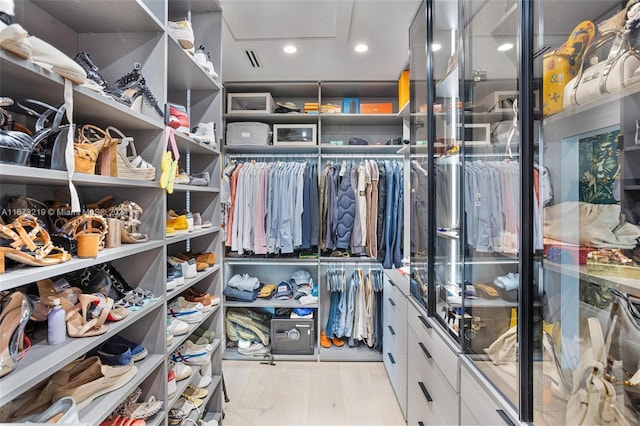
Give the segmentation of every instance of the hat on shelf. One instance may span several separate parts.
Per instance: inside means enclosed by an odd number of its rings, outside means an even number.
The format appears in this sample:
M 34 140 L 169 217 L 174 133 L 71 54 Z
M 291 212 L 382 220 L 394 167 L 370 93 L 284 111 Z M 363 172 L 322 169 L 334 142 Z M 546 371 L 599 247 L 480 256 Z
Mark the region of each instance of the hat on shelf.
M 275 295 L 275 298 L 279 300 L 287 300 L 291 298 L 293 294 L 291 285 L 287 282 L 283 281 L 278 284 Z
M 277 106 L 278 106 L 275 111 L 277 113 L 300 112 L 300 107 L 298 107 L 295 103 L 291 102 L 277 102 Z
M 293 273 L 292 278 L 296 285 L 296 291 L 295 298 L 297 299 L 303 296 L 312 294 L 313 288 L 313 280 L 310 273 L 305 270 L 299 270 Z

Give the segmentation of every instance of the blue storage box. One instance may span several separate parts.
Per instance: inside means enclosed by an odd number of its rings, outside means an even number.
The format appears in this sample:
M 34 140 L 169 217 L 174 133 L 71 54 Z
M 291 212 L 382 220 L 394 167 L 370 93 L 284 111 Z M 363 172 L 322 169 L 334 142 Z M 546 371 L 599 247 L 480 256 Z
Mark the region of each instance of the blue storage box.
M 359 98 L 343 98 L 343 105 L 342 112 L 345 113 L 359 113 L 360 105 L 360 103 Z

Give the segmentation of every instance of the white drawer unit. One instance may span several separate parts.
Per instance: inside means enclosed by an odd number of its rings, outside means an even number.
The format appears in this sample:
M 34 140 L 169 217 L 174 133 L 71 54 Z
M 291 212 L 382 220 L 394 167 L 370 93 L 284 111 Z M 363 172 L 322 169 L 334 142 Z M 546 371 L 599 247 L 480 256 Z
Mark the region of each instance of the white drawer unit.
M 459 425 L 459 397 L 438 368 L 430 361 L 424 361 L 417 365 L 413 364 L 410 359 L 408 366 L 408 415 L 407 419 L 409 425 Z M 411 330 L 409 339 L 416 336 L 411 336 Z
M 383 361 L 388 375 L 402 411 L 406 419 L 407 413 L 407 300 L 405 295 L 398 289 L 396 285 L 392 285 L 387 276 L 385 276 L 383 299 Z
M 520 423 L 508 407 L 506 401 L 500 401 L 496 396 L 499 392 L 491 388 L 489 384 L 482 380 L 481 376 L 473 370 L 471 366 L 466 363 L 470 361 L 463 361 L 461 364 L 461 382 L 460 393 L 462 406 L 473 407 L 472 414 L 468 412 L 464 415 L 465 424 L 492 425 L 506 425 L 511 426 L 520 425 Z
M 459 387 L 459 351 L 455 350 L 446 340 L 447 338 L 440 330 L 433 320 L 427 317 L 426 312 L 416 306 L 415 302 L 409 299 L 408 308 L 408 322 L 409 328 L 413 330 L 419 342 L 422 342 L 428 350 L 436 364 L 446 378 L 449 384 L 454 390 L 458 391 Z M 409 338 L 409 346 L 411 342 Z

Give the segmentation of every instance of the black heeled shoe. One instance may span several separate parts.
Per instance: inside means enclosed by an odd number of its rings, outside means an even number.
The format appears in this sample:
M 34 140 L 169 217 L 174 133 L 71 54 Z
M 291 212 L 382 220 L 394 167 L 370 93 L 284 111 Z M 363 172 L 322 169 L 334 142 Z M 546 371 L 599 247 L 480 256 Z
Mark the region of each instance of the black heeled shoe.
M 110 86 L 104 77 L 100 74 L 99 69 L 95 64 L 87 52 L 79 52 L 73 60 L 77 63 L 85 70 L 88 79 L 92 81 L 98 85 L 105 95 L 109 96 L 116 101 L 127 106 L 131 106 L 131 99 L 125 95 L 124 92 L 116 87 Z
M 161 117 L 164 117 L 164 113 L 158 104 L 157 98 L 153 94 L 146 84 L 146 81 L 142 75 L 141 70 L 141 65 L 136 63 L 133 70 L 123 76 L 114 83 L 115 88 L 122 91 L 130 98 L 131 102 L 130 107 L 135 110 L 141 112 L 142 104 L 143 99 L 147 101 L 156 111 Z

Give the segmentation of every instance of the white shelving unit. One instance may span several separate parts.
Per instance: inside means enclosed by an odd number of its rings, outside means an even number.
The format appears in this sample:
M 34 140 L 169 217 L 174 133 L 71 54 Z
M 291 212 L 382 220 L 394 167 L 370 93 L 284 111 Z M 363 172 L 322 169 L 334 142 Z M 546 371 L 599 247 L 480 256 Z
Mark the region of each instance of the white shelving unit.
M 361 102 L 381 102 L 392 103 L 394 113 L 388 114 L 324 113 L 317 114 L 299 113 L 224 113 L 225 124 L 239 122 L 261 122 L 271 124 L 282 124 L 313 123 L 318 125 L 317 145 L 301 146 L 284 146 L 278 145 L 250 146 L 224 145 L 225 157 L 263 161 L 289 160 L 294 161 L 317 161 L 319 177 L 326 161 L 357 160 L 361 158 L 403 160 L 403 155 L 398 152 L 400 145 L 385 145 L 387 140 L 404 136 L 408 109 L 405 105 L 401 112 L 397 106 L 397 81 L 346 82 L 312 82 L 225 82 L 225 93 L 270 93 L 276 102 L 294 102 L 303 112 L 304 102 L 323 104 L 330 103 L 342 106 L 342 98 L 359 97 Z M 342 258 L 322 256 L 319 250 L 317 259 L 300 259 L 284 256 L 257 256 L 245 257 L 227 256 L 225 260 L 224 283 L 237 273 L 248 273 L 268 282 L 277 283 L 291 278 L 291 273 L 298 269 L 306 269 L 311 273 L 318 288 L 319 300 L 317 305 L 302 305 L 297 301 L 263 300 L 259 299 L 250 303 L 224 300 L 224 308 L 235 307 L 269 309 L 302 307 L 317 308 L 315 316 L 316 338 L 316 349 L 314 355 L 274 355 L 275 360 L 366 361 L 382 361 L 382 354 L 366 347 L 349 348 L 347 344 L 340 348 L 322 348 L 319 344 L 320 333 L 325 327 L 329 310 L 329 299 L 326 289 L 326 270 L 328 265 L 348 263 L 351 270 L 357 264 L 364 268 L 378 261 L 365 257 Z M 232 347 L 224 350 L 224 359 L 264 360 L 262 356 L 240 356 Z M 370 145 L 362 146 L 348 145 L 349 137 L 359 137 L 368 140 Z M 329 142 L 338 139 L 343 140 L 344 145 L 334 145 Z
M 166 306 L 187 289 L 193 288 L 221 297 L 220 190 L 220 152 L 217 146 L 201 143 L 186 135 L 175 133 L 181 157 L 179 165 L 190 174 L 208 172 L 212 179 L 208 186 L 176 185 L 174 193 L 169 195 L 159 187 L 160 161 L 164 147 L 164 122 L 154 109 L 145 103 L 141 114 L 84 86 L 73 85 L 74 124 L 92 124 L 102 128 L 114 126 L 135 139 L 136 152 L 156 167 L 156 181 L 143 181 L 75 173 L 73 179 L 82 204 L 114 194 L 116 204 L 129 199 L 143 207 L 140 231 L 149 234 L 149 242 L 102 250 L 96 259 L 75 258 L 62 264 L 46 267 L 12 267 L 0 276 L 0 291 L 26 290 L 26 286 L 39 280 L 60 276 L 110 261 L 129 285 L 152 291 L 153 299 L 120 322 L 107 322 L 108 332 L 100 336 L 68 339 L 62 345 L 50 346 L 46 344 L 46 327 L 36 327 L 30 338 L 33 345 L 12 371 L 0 379 L 0 406 L 38 390 L 37 386 L 66 365 L 117 335 L 144 346 L 150 354 L 136 365 L 137 375 L 123 387 L 99 397 L 79 414 L 81 423 L 99 425 L 137 386 L 142 388 L 141 401 L 152 395 L 164 402 L 162 411 L 146 422 L 153 425 L 166 425 L 169 411 L 177 398 L 167 399 L 167 376 L 171 354 L 200 326 L 216 332 L 212 360 L 213 381 L 199 413 L 206 418 L 222 419 L 221 369 L 223 324 L 220 305 L 206 313 L 199 324 L 192 325 L 188 334 L 175 337 L 171 346 L 166 345 Z M 142 65 L 141 72 L 161 108 L 167 102 L 182 104 L 188 109 L 192 127 L 202 122 L 214 122 L 220 130 L 222 116 L 221 85 L 199 66 L 168 32 L 167 21 L 189 18 L 193 25 L 197 43 L 208 47 L 216 71 L 221 69 L 221 38 L 222 12 L 217 0 L 120 0 L 116 6 L 107 2 L 64 0 L 53 2 L 41 0 L 16 1 L 16 21 L 32 34 L 48 42 L 72 58 L 79 52 L 88 52 L 105 79 L 111 83 L 133 69 L 135 62 Z M 2 95 L 16 99 L 36 99 L 51 105 L 61 105 L 64 99 L 64 78 L 0 49 L 0 68 L 2 72 Z M 41 201 L 52 199 L 55 189 L 67 189 L 67 172 L 3 164 L 0 168 L 0 198 L 5 199 L 25 194 Z M 187 250 L 195 252 L 215 252 L 218 262 L 171 292 L 166 291 L 166 257 Z M 182 236 L 165 238 L 166 213 L 168 209 L 197 211 L 214 225 Z M 17 120 L 24 120 L 16 108 L 11 110 Z M 190 416 L 194 422 L 199 414 L 194 410 Z M 179 382 L 185 388 L 192 380 Z

